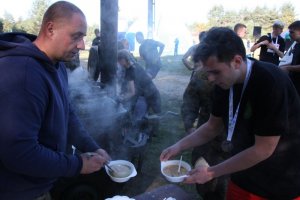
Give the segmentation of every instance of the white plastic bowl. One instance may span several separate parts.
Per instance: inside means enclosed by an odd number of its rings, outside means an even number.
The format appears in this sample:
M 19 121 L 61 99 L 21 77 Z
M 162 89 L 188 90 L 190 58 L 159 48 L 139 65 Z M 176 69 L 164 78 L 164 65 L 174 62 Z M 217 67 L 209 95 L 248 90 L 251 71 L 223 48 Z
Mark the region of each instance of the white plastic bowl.
M 188 175 L 186 175 L 175 177 L 170 176 L 164 173 L 163 170 L 164 168 L 169 166 L 172 165 L 177 165 L 178 167 L 180 160 L 167 160 L 169 161 L 165 161 L 161 162 L 161 172 L 168 181 L 176 183 L 181 182 L 185 179 L 184 178 L 188 177 Z M 186 162 L 185 161 L 181 161 L 181 167 L 183 167 L 189 171 L 191 170 L 191 166 Z
M 110 161 L 108 165 L 111 167 L 114 165 L 119 165 L 119 164 L 128 166 L 131 170 L 130 176 L 129 174 L 127 177 L 119 178 L 112 176 L 109 172 L 109 170 L 106 165 L 105 168 L 107 174 L 108 174 L 113 181 L 120 183 L 126 182 L 127 181 L 131 178 L 136 176 L 137 174 L 137 172 L 134 165 L 130 162 L 125 160 L 113 160 L 115 161 Z

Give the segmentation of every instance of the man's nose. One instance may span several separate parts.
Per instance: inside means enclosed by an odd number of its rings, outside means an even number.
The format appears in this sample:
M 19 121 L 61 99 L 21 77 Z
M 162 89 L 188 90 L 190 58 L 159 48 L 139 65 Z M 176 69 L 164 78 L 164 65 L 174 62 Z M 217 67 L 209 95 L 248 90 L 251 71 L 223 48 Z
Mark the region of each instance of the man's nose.
M 81 39 L 77 44 L 77 48 L 81 50 L 84 50 L 85 48 L 85 43 L 83 39 Z

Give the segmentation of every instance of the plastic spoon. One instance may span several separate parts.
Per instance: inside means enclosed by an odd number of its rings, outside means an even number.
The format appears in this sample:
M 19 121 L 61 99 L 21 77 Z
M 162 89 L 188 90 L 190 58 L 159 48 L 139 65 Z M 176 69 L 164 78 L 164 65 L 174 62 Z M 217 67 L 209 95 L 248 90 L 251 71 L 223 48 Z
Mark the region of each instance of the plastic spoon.
M 182 155 L 181 155 L 178 168 L 178 173 L 180 173 L 180 171 L 182 160 Z

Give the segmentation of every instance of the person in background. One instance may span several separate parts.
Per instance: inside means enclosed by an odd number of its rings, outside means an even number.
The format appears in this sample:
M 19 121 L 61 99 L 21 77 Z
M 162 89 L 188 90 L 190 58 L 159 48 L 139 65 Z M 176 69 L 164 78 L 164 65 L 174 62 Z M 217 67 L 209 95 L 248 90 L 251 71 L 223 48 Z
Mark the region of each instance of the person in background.
M 192 60 L 195 52 L 199 44 L 196 44 L 189 49 L 182 59 L 183 62 L 186 67 L 193 70 L 193 72 L 189 83 L 183 94 L 183 102 L 181 108 L 181 115 L 183 120 L 186 133 L 189 134 L 195 131 L 197 127 L 199 127 L 208 120 L 211 111 L 212 101 L 212 93 L 213 85 L 209 83 L 206 73 L 202 69 L 201 63 L 194 63 Z M 195 165 L 198 159 L 202 157 L 206 159 L 208 163 L 215 164 L 223 160 L 225 155 L 220 148 L 223 136 L 221 135 L 211 142 L 205 145 L 193 148 L 192 153 L 192 164 Z M 196 188 L 198 192 L 202 198 L 212 200 L 216 199 L 220 200 L 225 198 L 226 186 L 226 177 L 222 178 L 216 179 L 205 184 L 196 184 Z M 200 42 L 204 40 L 206 33 L 205 31 L 199 33 L 199 40 Z
M 278 66 L 279 62 L 279 58 L 282 58 L 284 55 L 285 46 L 285 42 L 283 38 L 279 35 L 282 33 L 284 26 L 283 22 L 279 21 L 275 21 L 273 25 L 273 29 L 272 33 L 268 33 L 268 34 L 261 37 L 259 39 L 251 48 L 250 51 L 253 52 L 260 47 L 260 51 L 259 60 L 272 63 Z
M 187 52 L 183 55 L 182 60 L 182 61 L 186 68 L 192 71 L 192 72 L 191 79 L 194 73 L 194 71 L 198 66 L 196 62 L 196 64 L 192 61 L 192 57 L 193 57 L 195 51 L 200 43 L 205 37 L 206 35 L 206 31 L 201 31 L 203 32 L 200 32 L 198 36 L 199 42 L 198 44 L 196 44 L 189 48 Z M 198 69 L 201 69 L 201 65 L 200 68 Z
M 127 39 L 125 38 L 124 38 L 120 40 L 120 44 L 122 44 L 122 48 L 117 47 L 119 48 L 117 49 L 121 49 L 119 50 L 124 49 L 125 49 L 129 51 L 129 43 Z
M 125 80 L 124 85 L 121 90 L 123 95 L 127 97 L 127 99 L 132 98 L 131 105 L 132 105 L 131 109 L 133 113 L 135 123 L 136 122 L 141 121 L 145 115 L 150 109 L 155 114 L 161 114 L 161 99 L 160 94 L 158 90 L 152 80 L 147 74 L 143 68 L 137 63 L 129 51 L 124 49 L 118 51 L 118 64 L 123 68 L 125 68 Z M 121 100 L 125 99 L 121 95 Z
M 296 43 L 292 51 L 293 55 L 292 63 L 290 65 L 286 65 L 279 67 L 283 70 L 288 72 L 290 77 L 294 84 L 295 88 L 296 88 L 299 95 L 300 95 L 300 22 L 299 20 L 290 24 L 288 28 L 289 30 L 290 36 Z
M 249 57 L 251 57 L 250 46 L 250 41 L 246 39 L 247 33 L 247 27 L 246 25 L 241 23 L 237 23 L 234 27 L 234 32 L 242 39 L 244 46 L 246 50 L 246 55 Z
M 296 90 L 288 76 L 277 67 L 270 63 L 258 61 L 246 57 L 245 49 L 241 38 L 229 28 L 217 27 L 209 30 L 205 39 L 201 42 L 194 55 L 194 62 L 201 62 L 210 82 L 215 84 L 212 110 L 209 120 L 196 130 L 173 145 L 165 149 L 160 156 L 161 161 L 167 160 L 183 151 L 193 147 L 205 144 L 213 139 L 225 129 L 227 130 L 227 139 L 222 142 L 222 149 L 232 155 L 228 159 L 215 165 L 207 166 L 200 166 L 190 171 L 184 183 L 196 183 L 203 184 L 216 178 L 231 174 L 226 196 L 228 200 L 300 199 L 300 164 L 299 160 L 300 152 L 299 146 L 300 142 L 300 102 Z
M 3 23 L 0 19 L 0 34 L 3 33 Z
M 246 37 L 247 33 L 247 26 L 241 23 L 237 23 L 234 27 L 234 31 L 239 37 L 243 39 L 244 38 Z
M 179 40 L 177 37 L 174 41 L 174 56 L 177 56 L 178 54 L 178 52 Z
M 140 44 L 139 51 L 140 56 L 145 62 L 145 69 L 151 79 L 154 79 L 158 73 L 162 65 L 161 63 L 161 59 L 160 58 L 163 52 L 165 45 L 162 43 L 158 41 L 151 39 L 144 39 L 144 36 L 142 32 L 137 32 L 136 35 L 136 39 L 139 44 Z
M 68 85 L 67 74 L 64 62 L 68 62 L 76 56 L 80 50 L 84 49 L 84 37 L 87 31 L 87 24 L 83 12 L 73 4 L 65 1 L 58 1 L 50 6 L 44 14 L 38 37 L 23 33 L 6 33 L 0 35 L 0 70 L 1 74 L 0 83 L 0 111 L 0 124 L 1 128 L 0 135 L 0 199 L 18 200 L 51 199 L 48 192 L 59 177 L 69 177 L 96 172 L 110 159 L 108 154 L 98 145 L 84 129 L 71 106 L 68 95 Z M 82 154 L 66 154 L 67 147 L 72 145 L 77 148 Z
M 100 31 L 97 27 L 94 31 L 95 36 L 97 36 L 93 39 L 92 44 L 92 46 L 99 46 L 101 44 L 101 40 Z
M 208 120 L 211 111 L 212 103 L 212 96 L 213 86 L 208 80 L 205 72 L 203 71 L 201 66 L 196 69 L 194 74 L 184 92 L 183 97 L 183 102 L 181 106 L 181 115 L 183 120 L 186 133 L 189 134 L 193 133 L 194 131 Z M 202 157 L 210 164 L 214 165 L 222 161 L 226 158 L 226 153 L 222 151 L 221 146 L 222 141 L 225 137 L 224 134 L 221 134 L 209 143 L 204 145 L 193 148 L 192 153 L 192 164 L 195 165 L 198 159 Z M 227 177 L 221 177 L 207 183 L 203 184 L 196 184 L 196 188 L 198 192 L 204 200 L 220 200 L 225 199 L 227 181 Z
M 128 60 L 132 60 L 131 55 L 125 58 L 127 58 L 126 60 L 122 57 L 120 52 L 123 52 L 123 50 L 119 50 L 118 53 L 118 63 L 120 68 L 121 66 L 122 74 L 119 78 L 118 82 L 120 83 L 120 92 L 118 95 L 118 101 L 122 103 L 127 109 L 128 110 L 132 110 L 135 102 L 136 100 L 135 78 L 135 70 L 133 66 L 132 68 L 132 63 Z
M 102 56 L 103 52 L 102 54 L 103 49 L 101 45 L 100 29 L 95 29 L 94 32 L 96 37 L 93 39 L 91 48 L 89 50 L 89 54 L 87 66 L 88 71 L 91 79 L 97 82 L 102 69 L 103 69 Z

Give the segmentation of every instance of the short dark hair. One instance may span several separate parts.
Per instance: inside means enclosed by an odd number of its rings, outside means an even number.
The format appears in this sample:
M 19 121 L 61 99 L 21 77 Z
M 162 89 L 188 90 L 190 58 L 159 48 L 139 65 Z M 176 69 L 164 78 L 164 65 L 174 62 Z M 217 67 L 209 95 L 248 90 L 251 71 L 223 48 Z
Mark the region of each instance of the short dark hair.
M 94 31 L 95 35 L 96 34 L 100 33 L 100 31 L 97 27 Z
M 199 40 L 200 42 L 205 38 L 206 34 L 206 31 L 202 31 L 201 33 L 200 31 L 198 38 L 199 36 Z
M 54 3 L 46 10 L 46 11 L 43 17 L 42 24 L 45 24 L 49 22 L 49 21 L 53 21 L 59 19 L 67 19 L 72 17 L 74 13 L 78 13 L 82 15 L 83 16 L 85 16 L 83 12 L 75 5 L 69 2 L 65 1 L 58 1 Z
M 247 28 L 247 26 L 246 25 L 241 23 L 237 23 L 234 27 L 234 32 L 236 32 L 240 29 L 243 28 Z
M 118 54 L 117 57 L 118 61 L 122 60 L 122 59 L 126 60 L 126 61 L 134 64 L 135 62 L 136 64 L 136 61 L 132 54 L 127 50 L 125 49 L 120 49 L 122 50 L 118 50 Z
M 229 28 L 221 27 L 215 27 L 211 29 L 207 32 L 206 36 L 202 42 L 201 42 L 197 48 L 193 57 L 193 60 L 195 63 L 201 61 L 204 63 L 206 62 L 208 58 L 215 55 L 219 62 L 229 62 L 233 59 L 235 55 L 239 55 L 244 59 L 242 60 L 246 60 L 246 54 L 244 45 L 242 40 L 234 31 Z
M 139 36 L 144 37 L 143 33 L 141 32 L 136 32 L 136 36 Z
M 288 29 L 299 30 L 300 28 L 300 20 L 298 20 L 292 23 L 288 26 Z
M 272 27 L 274 28 L 278 28 L 283 29 L 284 27 L 284 23 L 282 21 L 278 20 L 276 20 L 273 25 Z

